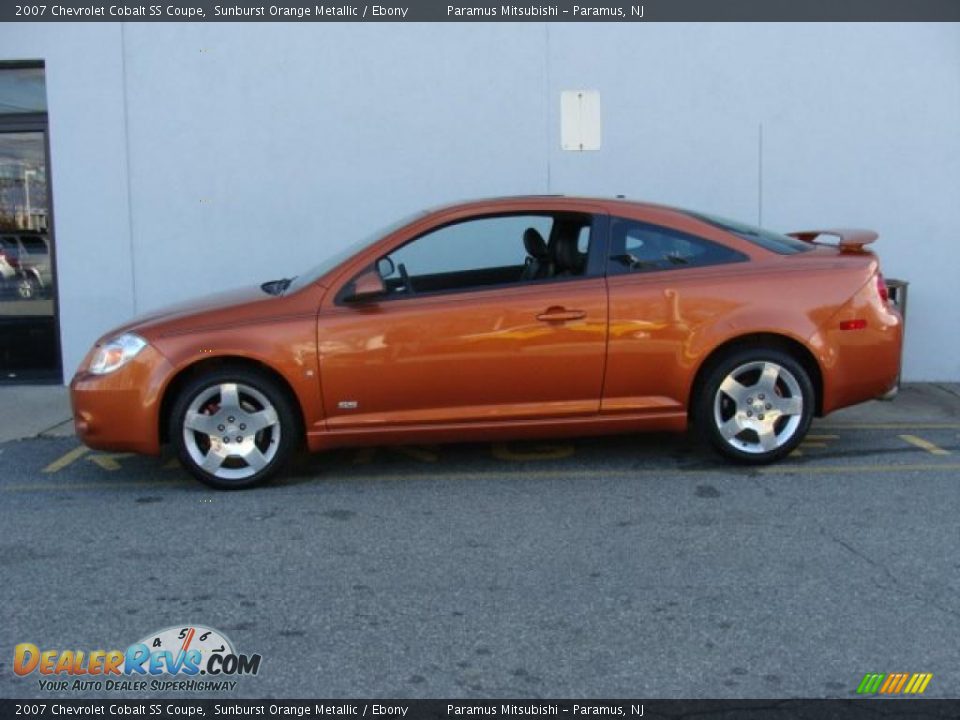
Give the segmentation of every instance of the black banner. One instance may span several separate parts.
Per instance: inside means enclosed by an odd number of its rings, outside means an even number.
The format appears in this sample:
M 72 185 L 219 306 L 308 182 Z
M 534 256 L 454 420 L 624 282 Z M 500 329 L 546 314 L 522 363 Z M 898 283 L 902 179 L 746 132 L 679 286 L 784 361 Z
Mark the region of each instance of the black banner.
M 340 2 L 297 0 L 275 0 L 271 3 L 245 0 L 166 0 L 154 4 L 124 0 L 77 0 L 14 2 L 0 2 L 0 21 L 201 21 L 408 22 L 412 21 L 471 22 L 476 21 L 547 22 L 770 21 L 871 21 L 899 22 L 922 21 L 960 21 L 960 0 L 634 0 L 630 2 L 550 3 L 492 3 L 488 0 L 466 4 L 434 0 L 419 0 L 405 4 L 389 0 L 374 4 L 344 4 Z
M 933 718 L 955 718 L 960 716 L 960 700 L 891 699 L 887 700 L 496 700 L 217 700 L 65 700 L 0 700 L 0 718 L 101 717 L 146 718 L 323 718 L 386 720 L 430 720 L 456 718 L 540 718 L 552 720 L 556 718 L 615 718 L 674 719 L 707 716 L 714 720 L 753 720 L 763 718 L 810 720 L 892 717 Z

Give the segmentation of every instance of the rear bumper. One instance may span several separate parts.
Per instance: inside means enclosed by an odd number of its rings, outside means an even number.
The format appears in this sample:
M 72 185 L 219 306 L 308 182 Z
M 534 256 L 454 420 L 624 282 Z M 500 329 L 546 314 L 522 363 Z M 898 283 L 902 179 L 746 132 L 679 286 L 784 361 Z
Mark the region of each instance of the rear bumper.
M 903 337 L 903 319 L 899 311 L 872 302 L 862 303 L 853 302 L 831 321 L 831 327 L 822 332 L 826 351 L 820 357 L 825 358 L 822 414 L 873 399 L 891 399 L 898 393 L 901 365 Z M 859 329 L 840 329 L 841 322 L 855 319 L 866 319 L 866 327 Z
M 882 395 L 878 396 L 877 400 L 889 401 L 893 400 L 897 396 L 899 392 L 900 387 L 898 383 Z
M 173 369 L 168 361 L 152 347 L 148 346 L 128 365 L 109 375 L 93 375 L 83 371 L 77 373 L 70 384 L 71 402 L 76 433 L 81 442 L 94 449 L 110 451 L 125 451 L 156 455 L 160 452 L 159 428 L 160 393 L 164 380 Z

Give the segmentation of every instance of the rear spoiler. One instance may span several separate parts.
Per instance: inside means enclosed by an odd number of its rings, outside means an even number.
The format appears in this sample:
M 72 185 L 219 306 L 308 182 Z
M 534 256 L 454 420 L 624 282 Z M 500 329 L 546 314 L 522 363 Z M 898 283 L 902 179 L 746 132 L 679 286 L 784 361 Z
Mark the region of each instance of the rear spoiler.
M 787 233 L 788 235 L 809 243 L 814 243 L 817 237 L 824 235 L 834 236 L 839 238 L 838 248 L 842 251 L 861 251 L 865 245 L 872 243 L 878 238 L 878 234 L 874 231 L 863 229 L 824 229 L 822 230 L 802 231 Z

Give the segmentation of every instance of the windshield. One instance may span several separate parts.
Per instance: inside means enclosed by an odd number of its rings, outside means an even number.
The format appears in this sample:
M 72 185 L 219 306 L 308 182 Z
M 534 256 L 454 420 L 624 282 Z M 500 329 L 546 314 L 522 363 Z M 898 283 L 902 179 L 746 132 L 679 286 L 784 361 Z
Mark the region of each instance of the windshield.
M 378 240 L 390 234 L 425 214 L 421 211 L 406 217 L 374 232 L 354 242 L 326 259 L 306 272 L 295 277 L 287 287 L 288 292 L 293 292 L 311 284 L 346 260 L 355 255 Z
M 800 253 L 812 249 L 813 245 L 799 239 L 747 224 L 710 215 L 688 211 L 687 214 L 734 234 L 754 244 L 776 253 L 786 255 Z

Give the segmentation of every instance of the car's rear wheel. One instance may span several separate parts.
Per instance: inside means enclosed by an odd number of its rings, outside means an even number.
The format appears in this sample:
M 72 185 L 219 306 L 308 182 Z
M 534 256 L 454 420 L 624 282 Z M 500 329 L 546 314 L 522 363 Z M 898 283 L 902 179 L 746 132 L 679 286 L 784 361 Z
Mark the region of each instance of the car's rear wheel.
M 300 430 L 292 401 L 282 387 L 266 374 L 242 368 L 233 369 L 225 368 L 204 374 L 188 382 L 175 400 L 170 419 L 170 437 L 176 447 L 181 462 L 199 481 L 218 489 L 235 489 L 248 488 L 263 482 L 277 473 L 291 456 L 298 442 Z
M 808 430 L 812 419 L 815 401 L 814 389 L 808 373 L 793 357 L 779 350 L 757 348 L 738 351 L 725 356 L 709 370 L 696 401 L 695 418 L 701 432 L 722 455 L 738 462 L 760 464 L 772 462 L 785 456 L 797 446 Z
M 19 297 L 24 300 L 29 300 L 38 297 L 40 293 L 40 286 L 38 281 L 31 275 L 24 275 L 17 281 L 17 289 Z

